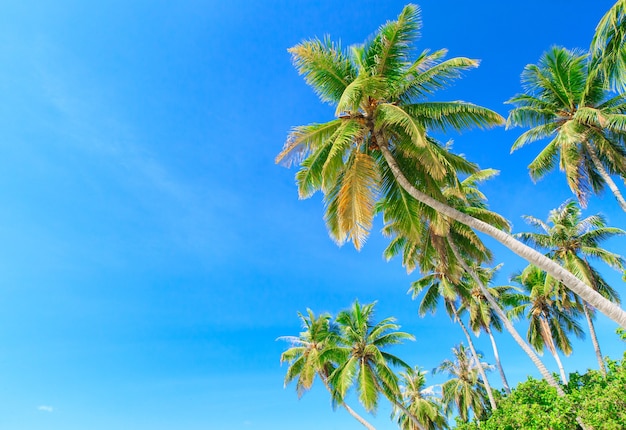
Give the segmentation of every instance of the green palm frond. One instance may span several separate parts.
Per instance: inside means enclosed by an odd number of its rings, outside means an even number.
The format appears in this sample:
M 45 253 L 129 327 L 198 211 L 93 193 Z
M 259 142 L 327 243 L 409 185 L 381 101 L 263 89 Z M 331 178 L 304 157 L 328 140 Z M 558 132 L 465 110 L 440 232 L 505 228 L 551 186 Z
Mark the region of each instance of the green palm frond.
M 300 165 L 300 169 L 296 174 L 296 183 L 298 187 L 298 194 L 301 199 L 308 198 L 323 187 L 323 171 L 326 160 L 333 146 L 333 142 L 329 139 L 325 144 L 316 151 L 310 154 Z
M 559 118 L 554 116 L 554 106 L 543 107 L 527 106 L 518 106 L 510 111 L 506 121 L 506 129 L 508 130 L 517 126 L 522 127 L 529 126 L 533 126 L 537 124 L 545 125 L 550 124 L 558 125 Z M 510 103 L 514 103 L 519 105 L 518 98 L 513 98 L 507 102 Z
M 338 116 L 344 113 L 356 113 L 360 111 L 363 106 L 367 106 L 368 101 L 373 97 L 378 98 L 384 95 L 386 86 L 384 81 L 378 76 L 369 76 L 365 74 L 359 74 L 346 88 L 343 92 L 340 99 L 337 104 L 335 115 Z
M 524 146 L 530 143 L 552 136 L 559 127 L 558 123 L 547 123 L 549 124 L 538 125 L 523 133 L 516 139 L 511 149 L 511 153 Z
M 554 167 L 557 163 L 559 152 L 559 143 L 560 139 L 557 136 L 542 150 L 528 166 L 528 170 L 533 181 L 536 181 L 542 178 L 549 172 L 554 169 Z M 571 170 L 577 173 L 578 171 L 575 167 L 568 163 L 561 162 L 561 167 L 567 170 Z M 574 180 L 577 180 L 576 175 L 574 175 Z
M 407 4 L 404 8 L 396 20 L 388 22 L 381 27 L 377 33 L 376 37 L 366 46 L 365 63 L 368 73 L 372 76 L 384 76 L 392 79 L 398 77 L 411 52 L 411 45 L 419 36 L 419 31 L 421 27 L 420 11 L 418 6 L 411 4 Z
M 626 49 L 626 45 L 624 41 L 626 34 L 626 0 L 618 0 L 601 19 L 597 26 L 590 48 L 594 63 L 597 63 L 613 88 L 622 92 L 626 87 L 626 59 L 624 53 Z
M 379 391 L 378 391 L 374 373 L 368 365 L 361 365 L 358 370 L 357 390 L 359 394 L 359 399 L 361 403 L 367 411 L 372 411 L 376 410 L 378 405 Z
M 418 121 L 411 115 L 402 108 L 396 105 L 388 103 L 382 103 L 377 106 L 376 119 L 375 126 L 380 129 L 384 127 L 395 126 L 400 127 L 407 136 L 410 136 L 411 143 L 419 147 L 423 147 L 427 145 L 424 126 L 423 123 Z
M 466 129 L 475 128 L 484 129 L 504 124 L 504 118 L 492 110 L 469 103 L 460 101 L 453 102 L 434 102 L 414 104 L 404 107 L 407 113 L 421 122 L 430 130 L 437 131 L 444 131 L 450 128 L 458 131 Z
M 343 52 L 339 44 L 332 42 L 328 37 L 323 40 L 315 39 L 303 42 L 289 49 L 294 64 L 299 73 L 304 76 L 305 80 L 315 91 L 323 102 L 337 103 L 346 88 L 355 78 L 357 73 L 349 59 Z
M 434 93 L 436 91 L 449 87 L 453 81 L 461 77 L 463 71 L 478 67 L 479 61 L 463 57 L 458 57 L 439 62 L 440 59 L 444 57 L 447 52 L 446 50 L 439 50 L 430 55 L 416 67 L 412 67 L 407 70 L 404 85 L 398 87 L 396 96 L 401 100 L 408 102 L 415 99 L 423 98 Z
M 354 120 L 347 120 L 342 123 L 329 140 L 333 142 L 329 150 L 322 153 L 322 156 L 325 160 L 321 172 L 322 181 L 321 186 L 322 191 L 327 193 L 333 185 L 338 175 L 342 170 L 344 166 L 346 155 L 354 141 L 361 139 L 363 137 L 364 131 L 358 122 Z
M 289 168 L 293 162 L 298 163 L 310 151 L 314 151 L 323 146 L 341 125 L 342 121 L 338 119 L 321 124 L 312 124 L 304 126 L 295 127 L 289 135 L 282 151 L 276 156 L 275 163 L 284 163 Z

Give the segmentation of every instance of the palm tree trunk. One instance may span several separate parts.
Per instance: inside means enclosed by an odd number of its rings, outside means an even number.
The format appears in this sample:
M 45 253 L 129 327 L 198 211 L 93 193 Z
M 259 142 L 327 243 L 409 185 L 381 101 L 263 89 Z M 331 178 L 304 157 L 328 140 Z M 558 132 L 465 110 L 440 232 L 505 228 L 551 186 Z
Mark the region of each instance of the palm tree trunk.
M 431 197 L 415 188 L 403 174 L 389 148 L 382 143 L 379 147 L 386 161 L 398 182 L 412 197 L 445 215 L 474 229 L 486 234 L 495 239 L 515 253 L 548 273 L 598 310 L 624 328 L 626 328 L 626 311 L 605 298 L 568 271 L 536 250 L 522 243 L 503 231 L 496 228 L 489 224 L 461 212 Z M 379 133 L 377 137 L 377 142 L 386 142 Z
M 621 193 L 601 162 L 597 154 L 593 145 L 587 142 L 585 146 L 589 153 L 591 157 L 593 163 L 600 175 L 604 180 L 612 192 L 618 203 L 624 212 L 626 212 L 626 201 L 623 197 Z
M 373 426 L 364 419 L 353 410 L 344 402 L 341 402 L 342 406 L 347 410 L 347 412 L 363 425 L 365 427 L 369 430 L 377 430 Z
M 485 330 L 489 336 L 492 346 L 497 367 L 503 382 L 503 386 L 506 393 L 510 395 L 511 391 L 509 385 L 500 360 L 497 346 L 491 329 L 487 326 Z
M 339 402 L 346 410 L 349 414 L 365 427 L 369 430 L 376 430 L 376 428 L 369 423 L 351 408 L 342 400 L 339 400 Z M 320 378 L 325 386 L 332 396 L 333 392 L 330 387 L 327 380 L 324 376 L 320 374 Z
M 452 310 L 457 321 L 461 327 L 465 335 L 468 342 L 469 347 L 473 357 L 476 362 L 479 373 L 484 382 L 485 388 L 487 392 L 490 404 L 493 411 L 495 411 L 497 408 L 494 396 L 489 382 L 485 371 L 481 363 L 478 355 L 475 349 L 474 344 L 471 338 L 470 334 L 465 325 L 462 321 L 454 304 L 449 300 L 449 304 Z
M 553 386 L 560 397 L 565 397 L 565 393 L 561 387 L 548 370 L 543 364 L 540 359 L 530 346 L 523 340 L 497 302 L 474 271 L 470 269 L 465 261 L 460 254 L 458 249 L 452 240 L 448 241 L 455 256 L 465 270 L 479 286 L 483 294 L 496 313 L 501 319 L 505 327 L 509 332 L 518 344 L 527 354 L 533 362 L 549 385 Z M 575 420 L 583 430 L 590 430 L 578 415 Z
M 524 341 L 502 309 L 474 271 L 470 268 L 462 257 L 456 245 L 452 240 L 447 240 L 455 256 L 463 268 L 472 278 L 477 284 L 485 297 L 498 316 L 502 321 L 507 330 L 518 344 L 526 353 L 537 368 L 542 376 L 549 384 L 555 388 L 559 396 L 565 397 L 565 394 L 560 385 L 555 379 L 532 348 Z
M 606 369 L 604 363 L 603 358 L 598 341 L 594 325 L 587 303 L 583 301 L 583 308 L 584 312 L 589 328 L 590 335 L 601 373 L 606 377 Z
M 567 384 L 568 382 L 562 362 L 558 353 L 556 350 L 552 350 L 551 352 L 557 364 L 563 384 Z

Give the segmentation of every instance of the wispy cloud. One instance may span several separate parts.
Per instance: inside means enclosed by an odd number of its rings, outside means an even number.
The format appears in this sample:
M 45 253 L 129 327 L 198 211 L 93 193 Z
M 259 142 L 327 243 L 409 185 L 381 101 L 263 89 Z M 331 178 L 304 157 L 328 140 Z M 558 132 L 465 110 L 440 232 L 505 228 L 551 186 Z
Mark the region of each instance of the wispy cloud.
M 47 412 L 49 412 L 50 413 L 54 411 L 54 409 L 52 406 L 46 405 L 41 405 L 36 408 L 40 411 Z

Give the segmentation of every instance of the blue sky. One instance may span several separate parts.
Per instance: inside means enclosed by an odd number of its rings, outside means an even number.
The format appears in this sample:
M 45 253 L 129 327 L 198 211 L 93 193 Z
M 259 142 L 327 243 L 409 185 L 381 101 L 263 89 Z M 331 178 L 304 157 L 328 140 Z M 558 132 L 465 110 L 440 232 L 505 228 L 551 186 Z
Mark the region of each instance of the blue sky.
M 360 428 L 344 411 L 332 412 L 327 394 L 318 386 L 299 401 L 292 386 L 283 390 L 284 368 L 278 362 L 285 345 L 275 338 L 300 332 L 297 311 L 338 312 L 357 298 L 362 302 L 377 300 L 379 317 L 393 316 L 418 339 L 393 351 L 410 362 L 430 370 L 445 358 L 463 334 L 442 315 L 420 319 L 406 289 L 418 274 L 407 275 L 398 261 L 385 262 L 381 255 L 385 245 L 378 222 L 364 250 L 336 246 L 325 233 L 320 196 L 300 202 L 294 184 L 294 171 L 273 164 L 291 126 L 331 119 L 332 108 L 320 103 L 292 66 L 286 49 L 307 38 L 329 34 L 346 45 L 363 42 L 383 21 L 397 17 L 405 2 L 260 1 L 124 1 L 88 2 L 63 0 L 58 2 L 10 2 L 0 16 L 0 131 L 0 310 L 0 428 L 13 430 L 186 429 L 263 430 Z M 479 58 L 482 64 L 440 97 L 472 101 L 507 115 L 505 101 L 520 90 L 519 73 L 553 44 L 586 49 L 598 21 L 612 1 L 457 2 L 428 0 L 420 3 L 424 23 L 419 48 L 449 48 L 449 55 Z M 451 135 L 455 149 L 482 166 L 501 170 L 500 176 L 483 187 L 492 208 L 513 221 L 516 231 L 527 231 L 521 214 L 543 218 L 570 195 L 559 172 L 533 185 L 525 168 L 538 151 L 539 143 L 509 155 L 511 145 L 520 130 L 498 130 Z M 501 335 L 503 366 L 514 382 L 536 373 L 517 347 Z M 585 214 L 603 212 L 614 226 L 626 226 L 625 217 L 609 194 L 592 200 Z M 617 358 L 623 350 L 611 322 L 599 317 L 600 341 L 606 354 Z M 596 366 L 590 344 L 578 344 L 575 353 L 564 361 L 568 372 Z M 501 282 L 524 263 L 494 243 L 497 262 L 505 262 Z M 385 405 L 373 420 L 379 429 L 394 429 Z M 622 280 L 607 270 L 606 275 L 624 293 Z M 480 338 L 479 347 L 490 357 L 486 339 Z M 623 239 L 607 245 L 619 253 Z M 545 364 L 557 370 L 548 356 Z

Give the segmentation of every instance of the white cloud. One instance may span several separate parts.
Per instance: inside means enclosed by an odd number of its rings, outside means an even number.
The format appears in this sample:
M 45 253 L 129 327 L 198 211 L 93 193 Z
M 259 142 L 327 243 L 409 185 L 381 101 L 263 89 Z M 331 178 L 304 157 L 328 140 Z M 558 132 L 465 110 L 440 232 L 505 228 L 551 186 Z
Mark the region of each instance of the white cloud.
M 40 411 L 49 412 L 53 412 L 54 408 L 51 406 L 45 405 L 41 405 L 36 408 Z

